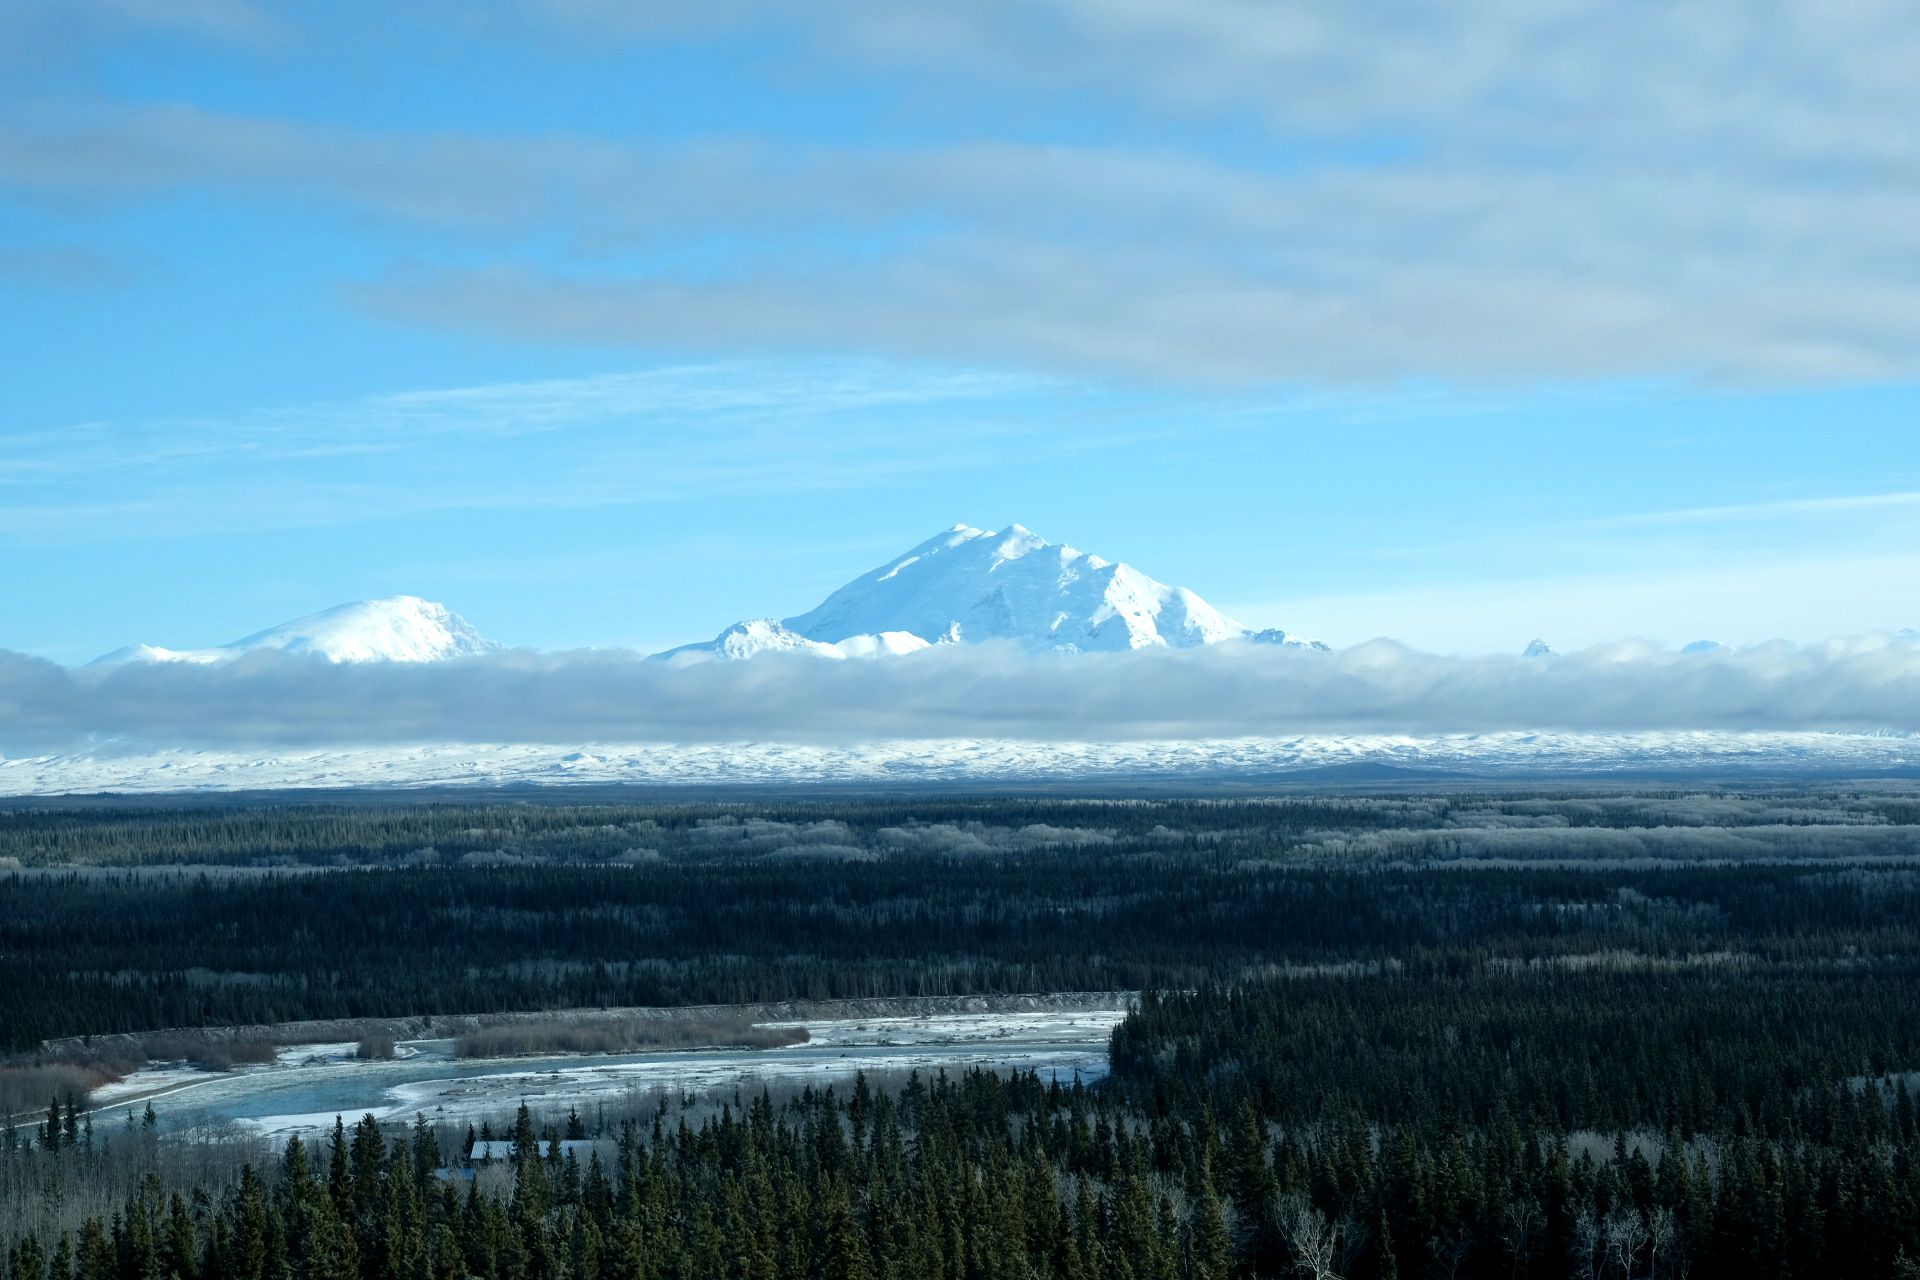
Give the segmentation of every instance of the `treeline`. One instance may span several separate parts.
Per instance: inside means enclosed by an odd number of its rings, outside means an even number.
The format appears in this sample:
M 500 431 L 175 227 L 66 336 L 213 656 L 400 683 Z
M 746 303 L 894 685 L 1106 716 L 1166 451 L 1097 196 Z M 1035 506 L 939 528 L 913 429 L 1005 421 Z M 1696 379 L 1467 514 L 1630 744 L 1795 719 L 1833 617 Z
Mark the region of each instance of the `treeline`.
M 737 803 L 671 801 L 587 803 L 549 796 L 508 803 L 498 801 L 138 803 L 116 801 L 0 806 L 0 866 L 376 866 L 509 861 L 571 863 L 716 856 L 863 856 L 1014 853 L 1069 846 L 1164 852 L 1203 848 L 1249 857 L 1456 857 L 1487 853 L 1547 856 L 1567 833 L 1666 832 L 1660 857 L 1753 857 L 1778 844 L 1784 857 L 1820 856 L 1808 832 L 1831 834 L 1853 853 L 1920 853 L 1920 793 L 1887 788 L 1736 792 L 1622 791 L 1123 799 L 1111 797 L 924 795 Z M 1567 843 L 1575 857 L 1631 856 L 1632 843 L 1591 838 Z M 1712 832 L 1742 832 L 1745 841 L 1712 840 Z
M 564 1008 L 1046 991 L 1189 988 L 1330 965 L 1429 973 L 1460 958 L 1500 957 L 1524 964 L 1830 963 L 1872 968 L 1887 958 L 1920 956 L 1920 872 L 1901 866 L 1307 868 L 1201 850 L 1151 855 L 1080 849 L 853 863 L 746 859 L 662 860 L 623 867 L 420 869 L 248 875 L 78 873 L 0 876 L 0 1047 L 24 1051 L 52 1038 L 190 1026 Z
M 630 1053 L 669 1049 L 714 1048 L 766 1049 L 805 1044 L 810 1038 L 805 1027 L 753 1025 L 743 1021 L 719 1022 L 697 1020 L 627 1017 L 618 1020 L 517 1022 L 467 1032 L 455 1037 L 454 1052 L 458 1058 L 482 1058 L 560 1053 L 575 1054 Z
M 1356 799 L 1297 798 L 1250 810 L 1243 804 L 1196 800 L 1139 801 L 1032 797 L 983 798 L 957 796 L 886 799 L 803 800 L 771 803 L 667 802 L 582 804 L 544 798 L 514 803 L 425 802 L 386 804 L 310 802 L 132 806 L 93 803 L 67 808 L 0 808 L 0 865 L 43 866 L 293 865 L 338 866 L 507 857 L 557 862 L 604 862 L 636 850 L 695 855 L 739 851 L 757 854 L 820 841 L 822 835 L 862 844 L 876 832 L 917 826 L 1016 832 L 1029 828 L 1065 833 L 1070 842 L 1089 832 L 1102 837 L 1146 838 L 1160 827 L 1172 838 L 1243 829 L 1255 818 L 1266 838 L 1323 829 L 1356 830 L 1401 824 L 1405 809 Z

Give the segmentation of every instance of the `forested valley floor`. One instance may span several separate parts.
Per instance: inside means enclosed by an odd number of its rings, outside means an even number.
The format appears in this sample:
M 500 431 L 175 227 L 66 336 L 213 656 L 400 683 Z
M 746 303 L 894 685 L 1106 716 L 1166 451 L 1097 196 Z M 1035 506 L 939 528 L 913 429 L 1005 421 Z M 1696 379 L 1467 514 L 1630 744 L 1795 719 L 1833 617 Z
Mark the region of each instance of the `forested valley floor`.
M 1899 1276 L 1920 1275 L 1920 797 L 1895 788 L 1723 793 L 1623 792 L 1169 799 L 904 797 L 764 804 L 343 803 L 0 809 L 0 1074 L 18 1114 L 0 1138 L 0 1278 L 511 1277 L 1383 1277 Z M 84 1116 L 87 1084 L 116 1065 L 88 1043 L 176 1028 L 491 1011 L 1071 990 L 1142 990 L 1141 1004 L 1113 1033 L 1110 1076 L 1095 1084 L 983 1072 L 672 1100 L 595 1116 L 502 1115 L 483 1135 L 344 1119 L 332 1140 L 267 1149 L 243 1134 L 190 1140 Z

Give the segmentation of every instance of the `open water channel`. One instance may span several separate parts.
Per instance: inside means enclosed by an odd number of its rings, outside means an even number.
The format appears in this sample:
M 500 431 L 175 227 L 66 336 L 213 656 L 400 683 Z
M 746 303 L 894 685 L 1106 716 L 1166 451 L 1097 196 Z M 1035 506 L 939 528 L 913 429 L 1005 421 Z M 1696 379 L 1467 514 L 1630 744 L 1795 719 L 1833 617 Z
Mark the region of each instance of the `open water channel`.
M 163 1131 L 240 1128 L 268 1137 L 330 1129 L 337 1114 L 350 1125 L 365 1113 L 387 1121 L 422 1114 L 435 1123 L 499 1122 L 525 1101 L 536 1113 L 561 1114 L 643 1101 L 660 1093 L 700 1095 L 784 1084 L 848 1081 L 858 1072 L 884 1076 L 984 1068 L 1092 1081 L 1106 1074 L 1108 1035 L 1123 1015 L 1119 1010 L 1074 1010 L 810 1021 L 808 1044 L 761 1050 L 715 1049 L 616 1055 L 561 1055 L 488 1059 L 457 1059 L 450 1040 L 407 1041 L 393 1061 L 359 1061 L 351 1044 L 304 1045 L 282 1050 L 275 1063 L 217 1073 L 199 1072 L 179 1064 L 155 1064 L 95 1094 L 96 1123 L 113 1123 L 152 1104 Z

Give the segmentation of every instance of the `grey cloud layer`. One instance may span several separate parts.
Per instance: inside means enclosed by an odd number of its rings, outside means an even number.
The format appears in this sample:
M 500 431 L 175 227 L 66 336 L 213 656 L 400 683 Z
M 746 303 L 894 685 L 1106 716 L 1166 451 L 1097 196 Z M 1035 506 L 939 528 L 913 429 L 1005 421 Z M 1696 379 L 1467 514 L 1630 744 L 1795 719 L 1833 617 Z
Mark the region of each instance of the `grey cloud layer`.
M 554 0 L 527 10 L 595 41 L 687 39 L 739 29 L 786 34 L 793 65 L 817 75 L 823 58 L 942 88 L 987 83 L 1009 97 L 1020 137 L 981 137 L 968 116 L 940 141 L 841 147 L 739 137 L 641 145 L 598 137 L 375 133 L 174 106 L 103 106 L 51 126 L 47 112 L 0 123 L 0 183 L 113 198 L 204 187 L 271 201 L 320 202 L 491 243 L 492 269 L 423 264 L 357 285 L 350 296 L 376 314 L 415 323 L 545 340 L 722 349 L 806 346 L 940 358 L 1006 360 L 1185 381 L 1473 379 L 1693 375 L 1747 382 L 1897 378 L 1920 374 L 1920 142 L 1891 124 L 1920 112 L 1920 19 L 1909 6 L 1848 0 L 1830 6 L 1757 8 L 1727 0 L 1670 8 L 1576 3 L 1369 7 L 1254 4 L 1241 0 L 1050 0 L 925 8 L 854 0 L 803 6 L 720 4 L 662 17 L 653 6 Z M 1180 129 L 1049 146 L 1062 88 L 1205 130 L 1224 120 L 1264 141 L 1167 143 Z M 667 245 L 686 270 L 612 269 L 610 253 Z M 558 233 L 573 249 L 561 266 L 520 256 L 525 232 Z
M 1435 733 L 1537 730 L 1759 729 L 1920 730 L 1920 644 L 1869 642 L 1800 648 L 1783 646 L 1684 657 L 1631 645 L 1543 660 L 1441 657 L 1379 642 L 1329 654 L 1253 648 L 1036 658 L 990 648 L 937 650 L 892 661 L 831 663 L 771 655 L 745 663 L 670 664 L 613 651 L 542 655 L 518 652 L 449 664 L 339 666 L 265 652 L 219 667 L 161 665 L 73 671 L 24 655 L 0 654 L 0 754 L 23 755 L 71 750 L 102 741 L 165 747 L 319 746 L 443 742 L 514 743 L 772 741 L 839 743 L 888 738 L 1003 738 L 1060 741 L 1103 741 L 1335 732 Z
M 1251 113 L 1273 131 L 1336 134 L 1411 124 L 1455 147 L 1489 141 L 1592 149 L 1610 141 L 1636 155 L 1661 154 L 1710 134 L 1781 160 L 1911 154 L 1912 141 L 1880 129 L 1880 112 L 1911 100 L 1911 56 L 1920 37 L 1911 8 L 1892 0 L 1838 0 L 1831 5 L 1757 7 L 1734 0 L 1623 9 L 1589 0 L 1467 0 L 1456 4 L 1318 5 L 1247 0 L 990 0 L 933 8 L 864 0 L 830 0 L 803 8 L 753 0 L 723 0 L 680 12 L 607 0 L 532 0 L 528 7 L 594 36 L 643 40 L 705 32 L 786 30 L 808 54 L 959 73 L 1040 91 L 1068 86 L 1110 98 L 1142 100 L 1195 116 Z

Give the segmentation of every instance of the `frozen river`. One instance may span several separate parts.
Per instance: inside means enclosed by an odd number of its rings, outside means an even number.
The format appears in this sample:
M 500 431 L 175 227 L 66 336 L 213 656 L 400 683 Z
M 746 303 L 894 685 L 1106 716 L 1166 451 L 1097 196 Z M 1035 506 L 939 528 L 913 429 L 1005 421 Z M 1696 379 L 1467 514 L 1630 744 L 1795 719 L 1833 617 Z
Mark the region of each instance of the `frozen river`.
M 1105 1075 L 1107 1036 L 1123 1015 L 1119 1010 L 1076 1010 L 810 1021 L 804 1024 L 812 1037 L 807 1044 L 764 1050 L 701 1050 L 619 1055 L 565 1055 L 492 1059 L 456 1059 L 449 1040 L 418 1040 L 399 1045 L 395 1061 L 359 1062 L 352 1044 L 305 1045 L 283 1050 L 275 1063 L 216 1074 L 157 1064 L 95 1093 L 94 1108 L 99 1119 L 117 1122 L 128 1110 L 139 1113 L 150 1100 L 165 1131 L 236 1125 L 265 1137 L 330 1129 L 337 1114 L 350 1124 L 368 1112 L 383 1120 L 404 1120 L 421 1113 L 433 1122 L 472 1123 L 509 1117 L 524 1100 L 536 1113 L 556 1114 L 648 1099 L 660 1091 L 695 1094 L 848 1079 L 861 1070 L 871 1075 L 983 1068 L 1026 1071 L 1090 1081 Z

